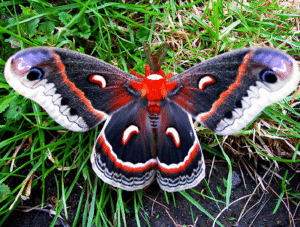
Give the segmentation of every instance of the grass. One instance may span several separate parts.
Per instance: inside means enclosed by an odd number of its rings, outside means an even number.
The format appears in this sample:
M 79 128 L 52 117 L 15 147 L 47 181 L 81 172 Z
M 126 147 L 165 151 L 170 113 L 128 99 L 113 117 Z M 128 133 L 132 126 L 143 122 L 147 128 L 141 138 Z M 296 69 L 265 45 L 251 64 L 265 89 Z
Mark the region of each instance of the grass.
M 96 177 L 89 164 L 90 151 L 101 129 L 102 125 L 85 133 L 70 132 L 59 126 L 35 103 L 17 94 L 6 82 L 2 73 L 6 60 L 19 49 L 35 46 L 52 46 L 68 48 L 92 55 L 128 72 L 130 67 L 142 75 L 146 61 L 143 55 L 142 44 L 147 40 L 154 48 L 165 41 L 171 46 L 162 69 L 166 72 L 179 73 L 195 65 L 220 53 L 244 47 L 255 46 L 267 46 L 281 49 L 298 59 L 300 58 L 299 23 L 299 1 L 232 1 L 179 1 L 141 1 L 137 4 L 133 1 L 108 2 L 104 1 L 58 1 L 54 2 L 17 0 L 0 2 L 0 116 L 0 225 L 4 224 L 14 210 L 19 209 L 25 198 L 40 190 L 40 207 L 50 206 L 53 218 L 52 227 L 57 219 L 68 222 L 73 226 L 128 226 L 133 223 L 138 226 L 150 226 L 154 221 L 165 220 L 169 223 L 190 225 L 202 223 L 200 217 L 204 212 L 210 223 L 226 226 L 241 220 L 244 214 L 242 210 L 238 218 L 216 219 L 225 207 L 230 207 L 234 202 L 232 192 L 232 166 L 241 166 L 241 173 L 246 172 L 258 183 L 259 188 L 264 189 L 268 188 L 269 183 L 255 171 L 262 161 L 270 166 L 266 176 L 284 162 L 295 171 L 299 170 L 298 155 L 300 141 L 299 108 L 290 106 L 291 96 L 265 109 L 256 120 L 245 129 L 234 136 L 225 137 L 217 136 L 207 129 L 196 124 L 198 134 L 204 149 L 211 154 L 211 169 L 207 168 L 207 176 L 199 188 L 172 194 L 159 192 L 156 188 L 157 197 L 149 197 L 150 192 L 142 190 L 130 193 L 108 186 Z M 295 217 L 290 210 L 290 204 L 299 205 L 298 195 L 295 188 L 289 188 L 289 183 L 292 178 L 285 173 L 274 175 L 282 183 L 277 205 L 273 207 L 275 213 L 282 202 L 290 214 L 286 216 L 291 226 L 295 226 Z M 228 174 L 216 188 L 210 181 L 211 172 L 218 162 L 226 162 Z M 55 200 L 49 201 L 48 179 L 54 179 Z M 188 204 L 186 218 L 179 218 L 175 211 L 182 212 L 182 201 Z M 153 205 L 168 212 L 156 214 L 153 210 L 149 211 L 149 200 Z M 80 191 L 78 198 L 73 195 L 79 187 Z M 71 215 L 69 210 L 74 210 L 74 202 L 76 213 Z M 209 206 L 216 207 L 216 211 L 212 211 Z M 299 102 L 299 94 L 294 102 Z M 249 209 L 246 202 L 244 210 Z M 200 190 L 206 187 L 206 193 Z M 244 198 L 252 197 L 251 193 Z

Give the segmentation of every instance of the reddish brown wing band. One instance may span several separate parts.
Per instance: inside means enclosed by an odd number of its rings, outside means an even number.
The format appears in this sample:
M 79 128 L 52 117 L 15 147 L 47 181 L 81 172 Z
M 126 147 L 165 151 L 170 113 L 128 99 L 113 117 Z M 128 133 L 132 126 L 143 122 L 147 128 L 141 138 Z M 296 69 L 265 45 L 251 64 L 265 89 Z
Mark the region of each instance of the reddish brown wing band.
M 133 72 L 134 76 L 126 73 L 98 59 L 72 51 L 55 48 L 40 47 L 27 49 L 17 53 L 8 60 L 5 69 L 6 80 L 16 91 L 40 104 L 57 123 L 73 131 L 85 131 L 96 126 L 105 119 L 107 120 L 94 146 L 91 158 L 93 169 L 104 182 L 126 190 L 141 189 L 150 184 L 157 174 L 157 179 L 161 188 L 169 192 L 187 189 L 195 186 L 205 177 L 205 166 L 200 144 L 193 126 L 192 117 L 212 130 L 220 134 L 231 134 L 243 128 L 265 107 L 283 98 L 295 89 L 299 81 L 299 69 L 294 59 L 279 51 L 265 48 L 242 49 L 218 56 L 193 67 L 180 75 L 170 78 L 160 68 L 156 73 L 151 72 L 151 67 L 146 68 L 145 78 Z M 160 66 L 159 61 L 154 61 L 156 71 Z

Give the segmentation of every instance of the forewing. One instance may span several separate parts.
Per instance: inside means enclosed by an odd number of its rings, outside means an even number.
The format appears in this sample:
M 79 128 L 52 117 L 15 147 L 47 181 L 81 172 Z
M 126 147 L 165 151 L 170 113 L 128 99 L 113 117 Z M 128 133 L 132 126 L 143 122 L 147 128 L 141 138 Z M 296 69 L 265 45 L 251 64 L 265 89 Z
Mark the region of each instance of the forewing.
M 243 128 L 258 114 L 267 106 L 282 99 L 293 91 L 296 87 L 299 81 L 299 69 L 297 64 L 294 59 L 284 53 L 276 50 L 265 48 L 251 48 L 233 51 L 208 60 L 169 80 L 168 83 L 175 82 L 179 85 L 169 92 L 169 98 L 186 110 L 198 121 L 217 133 L 226 135 L 231 134 Z
M 96 58 L 80 53 L 59 48 L 39 47 L 26 49 L 15 54 L 7 62 L 5 68 L 5 76 L 8 83 L 20 94 L 35 101 L 41 105 L 57 123 L 68 129 L 75 131 L 85 131 L 97 125 L 115 111 L 133 101 L 139 96 L 139 92 L 129 87 L 128 84 L 133 81 L 139 83 L 138 79 Z

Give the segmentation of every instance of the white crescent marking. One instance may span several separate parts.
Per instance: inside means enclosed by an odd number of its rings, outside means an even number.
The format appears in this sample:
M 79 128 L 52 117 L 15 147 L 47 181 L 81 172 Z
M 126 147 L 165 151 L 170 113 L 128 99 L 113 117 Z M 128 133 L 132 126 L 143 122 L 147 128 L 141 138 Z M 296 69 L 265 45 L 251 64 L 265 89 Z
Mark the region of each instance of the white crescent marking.
M 173 140 L 175 145 L 177 146 L 175 147 L 180 147 L 180 137 L 178 131 L 173 127 L 168 127 L 166 131 L 166 135 L 170 135 L 171 136 Z
M 208 76 L 203 76 L 205 77 L 201 78 L 198 84 L 198 87 L 200 90 L 204 90 L 205 87 L 216 82 L 214 78 L 212 76 L 206 75 Z
M 93 75 L 92 75 L 90 80 L 92 81 L 90 82 L 97 83 L 99 85 L 100 85 L 101 88 L 105 88 L 106 86 L 106 81 L 104 77 L 100 75 L 96 74 L 95 74 Z
M 137 126 L 133 125 L 131 125 L 125 129 L 122 135 L 122 144 L 125 145 L 126 145 L 134 133 L 135 134 L 139 134 L 140 132 Z

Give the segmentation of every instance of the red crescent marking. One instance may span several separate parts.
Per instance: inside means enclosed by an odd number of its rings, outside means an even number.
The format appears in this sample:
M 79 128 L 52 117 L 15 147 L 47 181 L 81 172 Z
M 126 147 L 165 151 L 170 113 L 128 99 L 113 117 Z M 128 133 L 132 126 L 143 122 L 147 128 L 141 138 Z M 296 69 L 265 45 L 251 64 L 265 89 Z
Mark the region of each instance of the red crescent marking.
M 113 152 L 107 144 L 108 143 L 103 136 L 102 134 L 97 142 L 98 143 L 100 143 L 102 148 L 105 153 L 109 158 L 115 165 L 115 166 L 124 171 L 133 172 L 145 172 L 149 169 L 155 169 L 157 165 L 156 162 L 151 162 L 140 167 L 132 167 L 125 165 L 118 160 L 112 153 Z
M 166 168 L 159 164 L 159 162 L 158 161 L 158 166 L 160 170 L 169 174 L 175 174 L 182 171 L 186 170 L 187 166 L 190 165 L 195 158 L 198 153 L 198 151 L 200 148 L 199 142 L 195 143 L 197 144 L 194 144 L 188 160 L 186 160 L 184 164 L 180 166 L 172 168 Z
M 90 112 L 97 116 L 101 119 L 105 118 L 105 115 L 95 110 L 90 101 L 84 96 L 84 92 L 83 92 L 77 88 L 75 84 L 69 80 L 66 74 L 64 65 L 61 61 L 59 55 L 57 55 L 54 51 L 50 51 L 54 58 L 60 70 L 60 75 L 61 75 L 63 80 L 70 88 L 73 92 L 77 94 L 78 98 L 83 102 L 84 102 Z
M 251 52 L 246 55 L 245 55 L 243 63 L 240 66 L 238 72 L 239 70 L 239 73 L 235 82 L 236 83 L 231 84 L 228 89 L 221 94 L 219 99 L 216 101 L 214 103 L 211 109 L 207 112 L 203 114 L 200 115 L 203 115 L 199 117 L 201 122 L 204 122 L 210 116 L 215 113 L 217 109 L 232 92 L 232 91 L 240 85 L 242 78 L 246 69 L 247 64 L 251 57 L 254 52 L 255 51 L 251 51 Z

